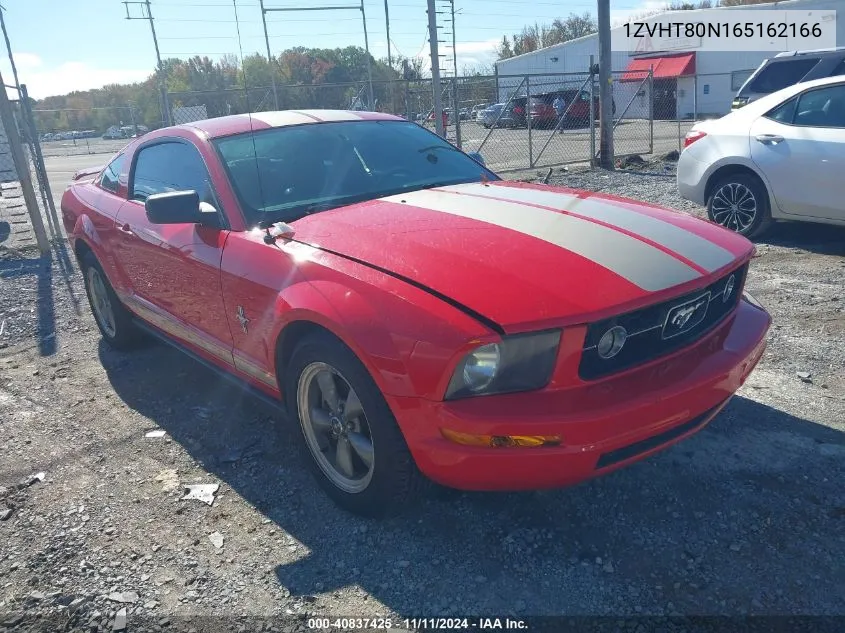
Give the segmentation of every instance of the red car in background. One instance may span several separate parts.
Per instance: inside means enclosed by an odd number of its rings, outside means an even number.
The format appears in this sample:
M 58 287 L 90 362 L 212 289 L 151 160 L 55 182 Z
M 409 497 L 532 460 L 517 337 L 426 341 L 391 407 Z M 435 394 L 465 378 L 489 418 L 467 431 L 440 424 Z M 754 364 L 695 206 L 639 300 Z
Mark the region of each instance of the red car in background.
M 548 128 L 557 126 L 560 118 L 554 107 L 554 101 L 560 95 L 563 99 L 565 111 L 561 127 L 581 127 L 589 125 L 590 119 L 589 103 L 591 98 L 587 90 L 565 90 L 561 91 L 534 96 L 530 100 L 530 114 L 532 126 L 540 128 Z M 597 93 L 593 98 L 593 114 L 595 122 L 600 119 L 600 102 Z M 612 105 L 612 114 L 616 113 L 615 100 Z
M 607 473 L 645 457 L 701 429 L 722 409 L 762 356 L 770 316 L 743 288 L 754 248 L 745 238 L 708 222 L 611 195 L 501 180 L 477 161 L 419 125 L 385 114 L 312 110 L 237 115 L 156 130 L 129 144 L 96 175 L 82 175 L 63 192 L 62 218 L 81 266 L 92 311 L 104 339 L 115 348 L 130 349 L 143 331 L 157 335 L 265 397 L 283 402 L 301 432 L 303 453 L 322 487 L 343 508 L 366 515 L 383 514 L 412 499 L 422 476 L 448 486 L 471 490 L 519 490 L 562 486 Z

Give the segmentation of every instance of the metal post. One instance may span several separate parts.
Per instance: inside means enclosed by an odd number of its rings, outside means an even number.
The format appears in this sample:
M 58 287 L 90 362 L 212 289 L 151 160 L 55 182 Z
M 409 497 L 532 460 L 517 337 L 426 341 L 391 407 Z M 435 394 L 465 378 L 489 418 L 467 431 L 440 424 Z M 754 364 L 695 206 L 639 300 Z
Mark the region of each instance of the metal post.
M 654 96 L 653 73 L 653 64 L 649 68 L 648 83 L 648 93 L 649 115 L 649 129 L 650 149 L 649 154 L 653 153 L 654 147 Z
M 150 0 L 145 0 L 147 10 L 147 14 L 153 38 L 157 61 L 158 74 L 162 92 L 163 106 L 165 110 L 163 119 L 166 126 L 171 124 L 171 114 L 167 89 L 157 38 L 150 6 Z
M 1 5 L 0 7 L 0 26 L 2 26 L 2 30 L 6 45 L 11 68 L 16 86 L 20 86 L 16 67 L 9 38 L 7 33 L 4 16 L 5 10 Z
M 266 11 L 264 5 L 264 0 L 259 0 L 261 12 L 262 21 L 264 32 L 266 48 L 268 64 L 271 74 L 271 82 L 274 100 L 274 105 L 276 110 L 279 110 L 279 103 L 275 77 L 275 66 L 273 62 L 273 58 L 271 52 L 269 38 L 266 21 Z
M 368 41 L 368 36 L 364 4 L 363 0 L 361 0 L 360 8 L 362 16 L 364 34 L 365 46 L 366 65 L 368 80 L 368 88 L 369 110 L 375 110 L 372 78 L 370 56 Z
M 61 224 L 58 218 L 42 153 L 38 137 L 38 132 L 30 102 L 27 89 L 25 84 L 21 84 L 20 89 L 21 102 L 24 108 L 25 117 L 29 123 L 30 133 L 33 139 L 33 145 L 37 162 L 36 166 L 39 171 L 39 183 L 42 188 L 46 201 L 46 205 L 48 212 L 48 218 L 54 226 L 54 237 L 58 238 L 61 237 Z
M 590 138 L 590 166 L 594 167 L 596 163 L 596 131 L 595 110 L 594 106 L 595 100 L 594 92 L 595 76 L 594 71 L 595 63 L 595 59 L 594 55 L 590 55 L 589 70 L 589 99 L 590 103 L 589 112 Z
M 450 0 L 450 4 L 452 28 L 452 43 L 454 78 L 454 93 L 453 97 L 456 129 L 456 143 L 458 148 L 462 148 L 461 126 L 460 109 L 458 83 L 458 71 L 456 45 L 455 10 L 454 0 Z
M 1 74 L 0 76 L 0 116 L 0 120 L 6 133 L 13 161 L 24 199 L 35 234 L 38 246 L 42 254 L 49 252 L 50 248 L 38 203 L 33 187 L 28 162 L 24 152 L 13 110 L 7 96 Z
M 525 75 L 526 93 L 526 100 L 525 111 L 528 139 L 528 159 L 529 157 L 528 165 L 530 169 L 534 167 L 533 153 L 532 130 L 530 111 L 531 100 L 530 83 L 530 75 Z
M 388 0 L 384 0 L 385 21 L 386 25 L 387 51 L 388 66 L 392 69 L 391 45 L 390 36 L 389 11 Z
M 693 104 L 693 120 L 694 122 L 698 120 L 698 106 L 697 108 L 698 83 L 697 74 L 693 76 L 694 85 Z
M 609 0 L 598 0 L 599 63 L 600 132 L 600 164 L 604 169 L 613 170 L 614 166 L 614 158 L 612 98 L 611 72 L 612 67 L 610 16 L 610 7 Z M 590 104 L 591 109 L 594 104 Z
M 438 38 L 436 20 L 435 0 L 427 0 L 427 4 L 431 68 L 435 124 L 435 128 L 438 135 L 445 138 L 446 132 L 443 125 L 439 61 L 438 44 Z

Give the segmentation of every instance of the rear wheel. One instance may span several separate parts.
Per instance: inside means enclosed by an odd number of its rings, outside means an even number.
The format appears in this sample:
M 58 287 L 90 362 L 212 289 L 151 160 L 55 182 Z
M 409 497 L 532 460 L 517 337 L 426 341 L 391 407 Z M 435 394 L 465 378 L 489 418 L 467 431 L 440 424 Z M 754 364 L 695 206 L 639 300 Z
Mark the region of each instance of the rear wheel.
M 141 341 L 141 334 L 132 321 L 132 316 L 119 300 L 107 278 L 100 264 L 92 252 L 88 252 L 83 257 L 81 263 L 83 271 L 86 292 L 95 321 L 102 336 L 108 344 L 116 349 L 125 350 L 135 347 Z
M 345 345 L 327 333 L 306 338 L 294 352 L 286 371 L 285 396 L 290 405 L 289 410 L 298 422 L 301 430 L 305 455 L 320 486 L 342 509 L 364 516 L 380 516 L 397 512 L 414 496 L 422 480 L 398 425 L 386 401 L 364 365 Z
M 707 202 L 708 217 L 714 222 L 749 238 L 759 237 L 769 228 L 772 222 L 767 191 L 760 181 L 752 175 L 740 172 L 721 177 L 712 189 Z

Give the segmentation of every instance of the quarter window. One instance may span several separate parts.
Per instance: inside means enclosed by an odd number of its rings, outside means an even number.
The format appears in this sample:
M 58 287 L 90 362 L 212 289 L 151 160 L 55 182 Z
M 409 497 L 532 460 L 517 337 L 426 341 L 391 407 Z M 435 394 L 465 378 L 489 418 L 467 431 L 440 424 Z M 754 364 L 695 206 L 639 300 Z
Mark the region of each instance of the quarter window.
M 749 87 L 750 92 L 768 94 L 777 91 L 800 82 L 807 73 L 819 63 L 819 57 L 803 57 L 786 61 L 774 62 L 765 67 L 758 76 L 754 79 Z
M 119 176 L 121 171 L 125 156 L 124 154 L 120 154 L 108 164 L 101 174 L 99 184 L 103 188 L 113 193 L 117 193 L 119 185 Z
M 131 199 L 143 201 L 150 195 L 171 191 L 195 190 L 199 195 L 201 200 L 214 205 L 213 195 L 208 174 L 203 161 L 198 152 L 193 146 L 180 142 L 165 142 L 141 148 L 135 163 Z

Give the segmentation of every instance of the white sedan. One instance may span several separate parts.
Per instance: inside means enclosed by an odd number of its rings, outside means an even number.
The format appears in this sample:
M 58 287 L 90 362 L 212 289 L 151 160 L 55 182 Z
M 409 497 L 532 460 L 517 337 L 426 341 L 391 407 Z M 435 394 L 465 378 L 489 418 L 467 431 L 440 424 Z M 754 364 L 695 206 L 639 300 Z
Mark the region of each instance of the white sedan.
M 706 207 L 711 220 L 748 237 L 760 236 L 774 220 L 793 220 L 845 225 L 845 77 L 839 76 L 794 85 L 760 99 L 719 119 L 697 123 L 686 136 L 677 171 L 677 184 L 682 197 Z

